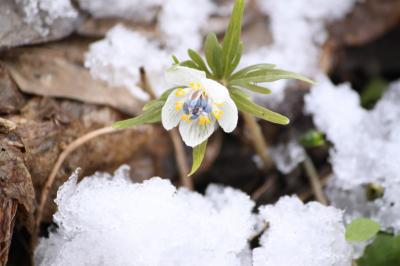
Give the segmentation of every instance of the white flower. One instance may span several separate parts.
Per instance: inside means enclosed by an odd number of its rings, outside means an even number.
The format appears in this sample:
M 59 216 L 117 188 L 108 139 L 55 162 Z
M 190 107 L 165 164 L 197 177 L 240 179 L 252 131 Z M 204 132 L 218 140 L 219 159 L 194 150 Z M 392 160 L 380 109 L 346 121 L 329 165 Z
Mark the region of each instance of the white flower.
M 166 81 L 170 87 L 178 87 L 168 97 L 165 104 L 162 109 L 162 123 L 165 129 L 169 130 L 175 127 L 179 124 L 179 130 L 182 138 L 186 145 L 193 147 L 199 145 L 208 138 L 214 131 L 218 123 L 224 131 L 228 133 L 233 131 L 236 127 L 238 119 L 238 111 L 236 106 L 229 94 L 228 89 L 216 81 L 206 78 L 205 72 L 186 67 L 178 66 L 174 66 L 166 71 Z

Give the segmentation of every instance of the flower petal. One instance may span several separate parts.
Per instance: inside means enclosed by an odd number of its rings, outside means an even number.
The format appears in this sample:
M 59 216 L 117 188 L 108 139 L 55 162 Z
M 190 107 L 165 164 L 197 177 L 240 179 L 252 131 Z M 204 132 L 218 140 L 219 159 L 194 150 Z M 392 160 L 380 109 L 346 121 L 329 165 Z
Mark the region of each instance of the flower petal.
M 177 90 L 172 91 L 168 97 L 162 109 L 161 115 L 161 119 L 163 127 L 167 130 L 169 130 L 177 126 L 183 113 L 183 111 L 181 110 L 177 110 L 176 106 L 176 102 L 180 101 L 183 103 L 185 99 L 185 96 L 178 96 L 183 94 L 177 93 L 179 92 L 185 92 L 185 88 L 184 90 L 180 89 L 175 89 Z
M 229 94 L 228 89 L 224 86 L 218 82 L 211 79 L 206 79 L 206 78 L 202 80 L 201 79 L 201 83 L 204 87 L 207 93 L 213 101 L 217 103 L 221 103 L 225 102 L 226 99 L 230 97 Z
M 188 122 L 184 121 L 180 122 L 179 129 L 180 133 L 183 140 L 187 146 L 194 147 L 200 144 L 211 136 L 215 129 L 215 120 L 213 119 L 210 124 L 203 125 L 199 125 L 197 121 Z
M 188 86 L 192 82 L 198 82 L 201 80 L 206 78 L 206 76 L 205 72 L 198 70 L 192 68 L 175 65 L 166 70 L 165 74 L 165 78 L 169 87 L 184 86 Z
M 229 97 L 222 106 L 218 108 L 223 111 L 221 117 L 217 120 L 222 129 L 227 133 L 231 132 L 236 128 L 238 120 L 238 111 L 236 105 L 230 97 Z

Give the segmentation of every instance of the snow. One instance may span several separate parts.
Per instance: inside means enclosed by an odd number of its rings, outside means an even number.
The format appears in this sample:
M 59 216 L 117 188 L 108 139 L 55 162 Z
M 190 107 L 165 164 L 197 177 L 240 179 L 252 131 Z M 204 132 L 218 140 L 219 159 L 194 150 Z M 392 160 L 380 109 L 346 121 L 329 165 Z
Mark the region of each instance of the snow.
M 288 0 L 284 1 L 278 0 L 258 0 L 257 3 L 260 10 L 270 18 L 270 27 L 273 39 L 273 43 L 269 45 L 250 52 L 244 55 L 242 65 L 245 66 L 262 62 L 277 64 L 278 68 L 293 71 L 307 76 L 312 77 L 319 72 L 319 60 L 322 44 L 327 40 L 328 34 L 325 29 L 325 25 L 330 22 L 341 19 L 352 10 L 356 0 Z M 257 96 L 257 100 L 273 105 L 279 104 L 284 99 L 284 91 L 288 84 L 288 81 L 279 81 L 267 85 L 274 91 L 271 95 L 264 97 Z
M 250 260 L 247 239 L 253 233 L 254 217 L 251 211 L 254 205 L 247 195 L 234 189 L 215 186 L 209 187 L 205 196 L 183 189 L 178 190 L 168 181 L 156 177 L 139 184 L 132 183 L 128 178 L 129 167 L 121 167 L 113 176 L 103 173 L 97 173 L 93 176 L 85 178 L 77 185 L 77 174 L 73 175 L 59 190 L 57 200 L 58 210 L 53 219 L 59 227 L 56 232 L 50 233 L 50 238 L 41 240 L 35 255 L 36 265 L 133 265 L 137 266 L 168 265 L 241 265 Z
M 89 50 L 85 56 L 85 67 L 89 68 L 93 78 L 106 81 L 111 86 L 123 86 L 129 89 L 137 97 L 144 100 L 148 99 L 148 95 L 140 88 L 137 85 L 140 79 L 139 68 L 143 65 L 150 76 L 156 75 L 160 76 L 164 70 L 171 61 L 167 53 L 159 48 L 159 44 L 155 41 L 150 40 L 140 33 L 134 32 L 121 25 L 117 25 L 109 31 L 104 39 L 91 44 Z
M 326 207 L 316 202 L 304 204 L 296 197 L 283 196 L 275 205 L 264 206 L 260 208 L 261 215 L 269 224 L 268 230 L 262 235 L 260 240 L 261 246 L 253 250 L 253 266 L 287 266 L 291 265 L 300 266 L 351 266 L 351 250 L 349 244 L 345 241 L 344 232 L 344 227 L 342 223 L 342 212 L 332 207 Z
M 342 221 L 342 212 L 332 207 L 326 207 L 318 203 L 303 204 L 295 197 L 282 197 L 276 205 L 260 206 L 260 215 L 253 212 L 255 204 L 246 194 L 232 188 L 215 185 L 210 185 L 204 195 L 181 188 L 177 189 L 167 180 L 155 177 L 141 183 L 133 183 L 129 178 L 129 167 L 123 165 L 112 175 L 105 173 L 97 173 L 77 183 L 77 171 L 59 188 L 56 201 L 58 208 L 53 220 L 59 228 L 51 230 L 49 237 L 41 239 L 35 253 L 35 263 L 40 266 L 53 265 L 61 266 L 66 265 L 131 265 L 140 266 L 167 265 L 251 266 L 278 266 L 282 265 L 311 266 L 348 266 L 348 258 L 351 251 L 344 241 L 344 229 Z M 261 247 L 250 250 L 248 240 L 260 230 L 263 221 L 269 222 L 269 228 L 261 237 Z
M 72 19 L 78 17 L 78 13 L 74 8 L 69 0 L 16 0 L 16 3 L 20 5 L 25 16 L 26 23 L 31 24 L 35 30 L 43 36 L 47 36 L 49 33 L 49 28 L 57 19 L 68 18 Z
M 137 0 L 78 0 L 80 8 L 90 13 L 93 17 L 98 18 L 116 17 L 138 21 L 150 21 L 154 19 L 161 4 L 165 2 L 165 0 L 147 0 L 145 1 Z
M 179 57 L 185 56 L 187 49 L 201 50 L 203 36 L 201 31 L 201 27 L 206 25 L 208 19 L 215 7 L 210 0 L 197 0 L 194 5 L 192 1 L 182 0 L 167 0 L 163 6 L 158 19 L 158 27 L 162 34 L 168 49 L 175 52 L 174 53 Z
M 270 148 L 270 154 L 276 165 L 279 171 L 285 174 L 288 174 L 296 168 L 298 164 L 304 161 L 306 155 L 304 149 L 298 142 L 294 137 L 287 143 L 282 143 Z
M 139 67 L 144 66 L 150 82 L 155 91 L 159 95 L 167 89 L 164 78 L 164 70 L 172 64 L 172 54 L 176 55 L 182 59 L 187 58 L 186 52 L 189 48 L 197 50 L 201 48 L 202 40 L 201 26 L 204 26 L 214 7 L 210 0 L 197 1 L 195 6 L 190 1 L 180 0 L 168 0 L 162 2 L 156 26 L 160 34 L 159 38 L 151 39 L 140 32 L 132 31 L 121 25 L 117 25 L 109 31 L 104 39 L 91 44 L 85 60 L 85 66 L 90 69 L 93 78 L 105 81 L 111 86 L 123 86 L 127 88 L 138 98 L 144 100 L 148 100 L 148 95 L 138 88 L 139 76 Z M 116 1 L 115 6 L 109 9 L 104 1 L 86 1 L 80 0 L 96 10 L 95 15 L 110 12 L 117 16 L 126 16 L 125 12 L 139 12 L 145 15 L 146 11 L 139 11 L 154 5 L 161 4 L 161 1 L 150 1 L 137 9 L 136 1 L 131 2 L 123 0 Z
M 398 159 L 400 155 L 400 123 L 398 123 L 400 115 L 400 81 L 393 82 L 383 97 L 371 111 L 364 110 L 360 105 L 359 97 L 356 92 L 352 90 L 349 84 L 344 84 L 337 86 L 333 85 L 326 77 L 321 76 L 305 100 L 307 112 L 313 115 L 314 122 L 320 130 L 324 131 L 328 139 L 334 144 L 330 152 L 330 159 L 333 169 L 333 176 L 328 185 L 327 194 L 333 205 L 346 210 L 346 220 L 348 221 L 355 217 L 365 216 L 378 221 L 384 230 L 400 232 L 400 200 L 398 196 L 400 192 L 400 165 Z M 366 196 L 366 188 L 367 184 L 376 184 L 382 186 L 384 190 L 383 197 L 373 200 L 368 200 Z

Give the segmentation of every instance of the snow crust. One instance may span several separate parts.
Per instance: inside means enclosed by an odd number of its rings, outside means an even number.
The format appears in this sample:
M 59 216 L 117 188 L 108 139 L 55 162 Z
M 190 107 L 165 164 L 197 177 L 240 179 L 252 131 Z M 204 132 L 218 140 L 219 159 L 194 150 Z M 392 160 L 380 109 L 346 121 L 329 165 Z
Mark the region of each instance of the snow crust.
M 306 156 L 304 149 L 298 142 L 294 137 L 287 143 L 283 143 L 279 144 L 274 147 L 271 147 L 270 152 L 271 156 L 275 163 L 279 171 L 285 174 L 288 174 L 296 168 L 298 164 L 304 161 Z
M 330 155 L 334 175 L 328 185 L 327 194 L 333 205 L 346 210 L 346 217 L 348 221 L 355 217 L 366 216 L 378 221 L 384 229 L 398 233 L 400 229 L 400 167 L 399 159 L 400 155 L 400 81 L 392 83 L 388 90 L 371 112 L 361 108 L 358 94 L 352 90 L 349 84 L 344 84 L 337 86 L 333 85 L 327 77 L 320 76 L 315 86 L 311 89 L 311 93 L 305 99 L 307 112 L 313 115 L 314 122 L 318 128 L 325 132 L 327 137 L 333 144 Z M 369 200 L 366 194 L 367 184 L 376 184 L 384 188 L 383 197 Z
M 26 23 L 31 24 L 35 30 L 43 36 L 47 36 L 49 33 L 49 27 L 58 19 L 67 18 L 72 19 L 78 17 L 78 13 L 74 8 L 69 0 L 16 0 L 16 2 L 21 8 L 25 16 Z
M 101 172 L 84 179 L 77 185 L 77 174 L 73 175 L 59 190 L 56 202 L 59 208 L 53 219 L 59 227 L 56 232 L 50 233 L 49 239 L 42 239 L 36 252 L 36 265 L 147 265 L 243 265 L 249 253 L 246 239 L 253 233 L 254 218 L 251 212 L 254 204 L 247 195 L 234 189 L 215 186 L 209 187 L 205 196 L 182 189 L 178 190 L 168 181 L 157 177 L 139 184 L 132 183 L 128 178 L 128 167 L 122 167 L 112 176 Z
M 316 202 L 304 204 L 296 197 L 284 196 L 274 205 L 268 205 L 260 208 L 260 215 L 269 222 L 269 229 L 262 235 L 260 241 L 261 247 L 253 249 L 253 266 L 351 266 L 351 250 L 349 244 L 345 241 L 344 234 L 344 227 L 342 221 L 342 212 L 332 207 L 326 207 Z
M 172 57 L 173 53 L 181 59 L 187 58 L 186 52 L 188 48 L 200 50 L 202 42 L 202 28 L 213 11 L 215 5 L 209 0 L 198 0 L 195 5 L 191 1 L 181 0 L 156 0 L 139 4 L 135 1 L 118 0 L 111 8 L 107 8 L 106 1 L 92 1 L 80 0 L 87 5 L 89 10 L 93 10 L 95 16 L 107 16 L 111 15 L 120 17 L 133 16 L 131 13 L 137 12 L 144 16 L 149 17 L 147 9 L 153 10 L 153 6 L 158 6 L 159 12 L 156 26 L 160 34 L 159 38 L 151 39 L 142 33 L 130 30 L 121 25 L 116 26 L 107 33 L 104 39 L 90 45 L 89 50 L 86 55 L 85 66 L 89 68 L 93 78 L 104 80 L 111 86 L 126 86 L 138 99 L 148 100 L 148 95 L 136 86 L 139 81 L 139 67 L 145 67 L 151 84 L 158 95 L 167 89 L 164 78 L 164 70 L 172 64 Z
M 129 167 L 123 166 L 113 174 L 99 173 L 85 178 L 77 184 L 77 173 L 73 174 L 67 182 L 59 189 L 56 201 L 58 208 L 53 220 L 59 227 L 50 231 L 49 238 L 42 238 L 35 252 L 35 265 L 78 265 L 133 265 L 137 266 L 170 265 L 249 266 L 290 265 L 347 266 L 348 256 L 350 250 L 344 240 L 344 235 L 341 211 L 315 203 L 303 204 L 295 197 L 284 197 L 275 205 L 261 206 L 259 215 L 253 212 L 254 202 L 244 193 L 228 187 L 210 185 L 204 195 L 184 189 L 176 189 L 169 181 L 156 177 L 141 183 L 133 183 L 128 179 Z M 269 222 L 270 228 L 261 236 L 261 247 L 250 250 L 248 241 L 261 227 L 262 222 Z M 291 264 L 292 259 L 296 259 L 299 263 Z
M 296 72 L 307 76 L 312 77 L 319 72 L 319 62 L 322 44 L 326 41 L 328 34 L 325 28 L 327 23 L 341 19 L 352 10 L 356 0 L 279 0 L 257 0 L 258 8 L 270 19 L 269 25 L 273 39 L 273 44 L 259 48 L 244 55 L 242 63 L 242 66 L 265 62 L 277 64 L 279 68 Z M 258 100 L 270 104 L 278 104 L 284 99 L 284 91 L 289 81 L 283 80 L 267 85 L 273 90 L 272 94 L 265 97 L 256 96 Z
M 90 13 L 93 17 L 98 18 L 102 18 L 115 17 L 127 19 L 137 21 L 150 21 L 154 19 L 161 4 L 165 3 L 165 0 L 144 0 L 146 1 L 137 0 L 78 0 L 80 7 L 84 10 Z
M 147 38 L 142 34 L 132 31 L 121 25 L 117 25 L 107 33 L 105 39 L 96 42 L 90 45 L 90 49 L 85 56 L 85 67 L 89 68 L 92 76 L 97 79 L 107 81 L 110 86 L 123 86 L 129 89 L 137 97 L 144 100 L 148 99 L 148 95 L 140 88 L 136 85 L 140 81 L 139 68 L 145 66 L 147 71 L 150 76 L 157 75 L 161 75 L 165 68 L 171 60 L 165 51 L 161 50 L 158 43 Z

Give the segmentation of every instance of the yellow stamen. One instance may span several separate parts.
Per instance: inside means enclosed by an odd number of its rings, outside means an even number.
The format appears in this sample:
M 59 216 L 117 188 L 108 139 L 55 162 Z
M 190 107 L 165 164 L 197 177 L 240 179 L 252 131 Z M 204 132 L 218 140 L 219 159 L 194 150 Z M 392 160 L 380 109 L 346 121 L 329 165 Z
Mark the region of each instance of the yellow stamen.
M 214 103 L 216 106 L 221 107 L 225 104 L 223 102 L 221 103 Z
M 181 120 L 184 121 L 190 122 L 190 116 L 186 114 L 184 114 L 181 116 Z
M 175 93 L 176 96 L 182 96 L 186 95 L 186 91 L 182 88 L 178 88 Z
M 200 117 L 199 115 L 199 119 L 198 121 L 199 125 L 206 125 L 210 123 L 211 122 L 209 118 L 208 117 L 208 116 L 201 115 Z
M 183 108 L 183 101 L 177 101 L 175 104 L 175 108 L 178 112 L 179 111 Z
M 219 120 L 224 112 L 223 111 L 223 110 L 218 109 L 214 109 L 212 112 L 214 116 L 217 120 Z
M 190 81 L 189 86 L 195 90 L 198 90 L 202 88 L 202 86 L 200 82 L 191 82 Z

